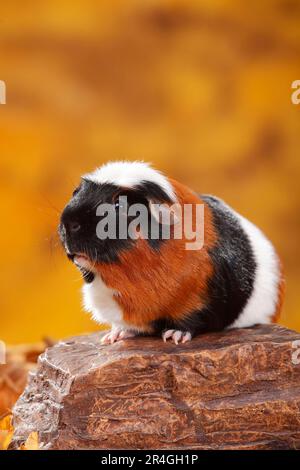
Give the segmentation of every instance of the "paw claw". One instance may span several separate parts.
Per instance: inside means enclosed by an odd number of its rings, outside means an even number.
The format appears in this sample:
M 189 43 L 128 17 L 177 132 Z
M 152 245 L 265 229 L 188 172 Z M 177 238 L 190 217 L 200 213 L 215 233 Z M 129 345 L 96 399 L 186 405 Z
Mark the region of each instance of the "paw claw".
M 110 332 L 106 334 L 102 337 L 100 342 L 102 343 L 100 344 L 109 344 L 110 342 L 111 334 Z
M 169 339 L 171 336 L 172 338 L 173 333 L 176 331 L 171 329 L 166 331 L 165 331 L 162 336 L 164 342 L 168 341 L 166 340 Z
M 183 336 L 182 341 L 183 344 L 189 341 L 191 341 L 192 337 L 191 333 L 190 332 L 186 332 Z
M 178 330 L 178 331 L 175 332 L 172 337 L 176 345 L 178 345 L 178 344 L 182 337 L 182 332 Z
M 118 328 L 113 328 L 113 329 L 103 336 L 101 340 L 101 344 L 112 344 L 118 341 L 120 341 L 135 336 L 135 333 L 131 331 L 125 330 Z
M 135 336 L 136 334 L 132 331 L 126 330 L 122 330 L 119 335 L 118 338 L 118 340 L 127 339 Z

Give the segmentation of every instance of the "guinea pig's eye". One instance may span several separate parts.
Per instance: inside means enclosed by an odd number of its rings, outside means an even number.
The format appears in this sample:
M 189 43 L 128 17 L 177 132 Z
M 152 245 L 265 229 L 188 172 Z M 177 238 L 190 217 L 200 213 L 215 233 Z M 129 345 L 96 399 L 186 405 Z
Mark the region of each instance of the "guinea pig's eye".
M 124 204 L 118 200 L 117 200 L 114 205 L 116 209 L 122 209 L 124 208 Z
M 124 196 L 122 196 L 116 200 L 114 204 L 115 209 L 120 211 L 124 211 L 126 208 L 126 202 L 124 198 Z

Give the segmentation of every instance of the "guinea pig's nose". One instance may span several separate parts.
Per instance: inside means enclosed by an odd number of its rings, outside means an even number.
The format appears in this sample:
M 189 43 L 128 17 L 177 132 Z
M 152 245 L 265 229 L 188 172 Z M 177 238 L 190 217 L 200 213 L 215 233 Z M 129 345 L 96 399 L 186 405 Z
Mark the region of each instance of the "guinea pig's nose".
M 69 222 L 68 227 L 71 232 L 74 233 L 78 232 L 81 228 L 81 225 L 76 221 L 71 221 L 73 222 Z

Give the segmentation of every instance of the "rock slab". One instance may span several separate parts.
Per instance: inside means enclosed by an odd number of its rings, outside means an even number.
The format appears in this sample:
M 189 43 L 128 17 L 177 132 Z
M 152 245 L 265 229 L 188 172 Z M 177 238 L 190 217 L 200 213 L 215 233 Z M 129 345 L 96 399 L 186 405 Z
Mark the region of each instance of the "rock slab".
M 28 385 L 14 407 L 15 445 L 25 440 L 30 432 L 38 431 L 41 448 L 47 449 L 300 449 L 300 346 L 300 334 L 276 325 L 263 325 L 247 329 L 239 329 L 203 335 L 184 345 L 165 344 L 160 338 L 134 338 L 108 346 L 99 345 L 102 333 L 76 337 L 56 344 L 40 356 L 37 371 L 31 374 Z

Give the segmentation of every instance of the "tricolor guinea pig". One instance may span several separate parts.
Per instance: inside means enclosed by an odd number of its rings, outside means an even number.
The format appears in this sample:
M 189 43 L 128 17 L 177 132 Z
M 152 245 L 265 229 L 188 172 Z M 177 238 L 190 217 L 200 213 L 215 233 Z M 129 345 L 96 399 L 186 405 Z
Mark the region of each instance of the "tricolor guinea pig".
M 278 318 L 282 304 L 284 283 L 279 259 L 272 244 L 257 227 L 218 198 L 208 195 L 199 195 L 185 185 L 165 176 L 144 162 L 113 162 L 104 165 L 92 173 L 83 176 L 70 201 L 62 212 L 59 229 L 60 237 L 69 259 L 80 269 L 84 280 L 83 295 L 85 307 L 97 322 L 111 325 L 111 329 L 101 341 L 108 344 L 137 335 L 161 335 L 164 341 L 171 340 L 176 344 L 188 342 L 196 335 L 206 332 L 273 322 Z M 182 228 L 186 218 L 178 216 L 178 209 L 189 208 L 192 215 L 192 228 L 202 232 L 202 243 L 189 247 L 190 238 Z M 137 224 L 131 210 L 138 206 L 146 208 L 148 225 Z M 111 223 L 115 222 L 115 230 L 102 232 L 109 212 Z M 127 230 L 133 224 L 131 236 L 120 236 L 120 225 Z M 196 228 L 195 221 L 198 207 L 202 208 L 200 226 Z M 170 213 L 169 225 L 161 216 Z M 164 233 L 164 224 L 168 229 L 168 237 Z M 179 222 L 182 230 L 175 232 Z

